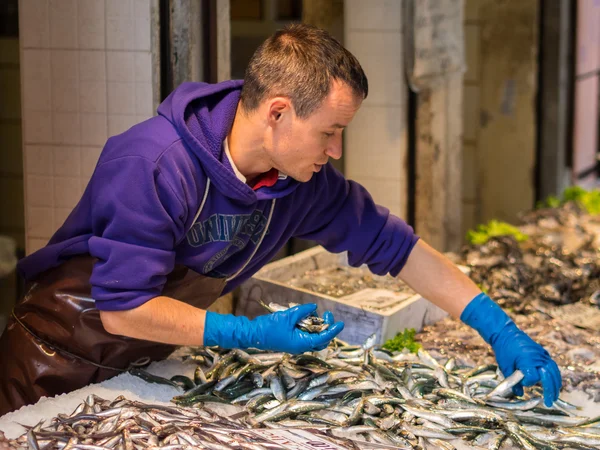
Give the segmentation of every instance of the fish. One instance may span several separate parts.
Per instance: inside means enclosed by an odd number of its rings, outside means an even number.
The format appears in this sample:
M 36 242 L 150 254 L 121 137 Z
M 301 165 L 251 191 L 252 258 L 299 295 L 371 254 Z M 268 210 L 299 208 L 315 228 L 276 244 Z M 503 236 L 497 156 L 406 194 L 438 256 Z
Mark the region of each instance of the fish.
M 526 387 L 523 398 L 515 396 L 511 388 L 523 378 L 518 371 L 505 379 L 495 365 L 467 365 L 452 357 L 440 358 L 425 349 L 410 360 L 397 358 L 399 352 L 380 351 L 380 347 L 369 339 L 362 346 L 351 346 L 338 340 L 321 352 L 294 355 L 251 349 L 194 348 L 190 351 L 204 357 L 196 360 L 194 380 L 174 376 L 179 393 L 173 397 L 171 406 L 145 404 L 120 397 L 111 402 L 91 395 L 70 414 L 65 414 L 29 428 L 16 440 L 8 440 L 14 447 L 65 448 L 140 448 L 144 447 L 181 448 L 279 448 L 244 431 L 261 428 L 300 427 L 331 439 L 344 448 L 353 449 L 362 442 L 386 448 L 452 448 L 456 439 L 475 448 L 499 448 L 509 442 L 520 449 L 592 448 L 600 439 L 600 417 L 585 417 L 577 407 L 560 399 L 550 408 L 542 407 L 543 393 L 539 387 Z M 222 417 L 209 407 L 216 402 L 234 405 L 240 412 L 230 417 Z M 142 372 L 143 378 L 149 383 L 164 380 Z
M 420 444 L 440 446 L 439 442 L 450 443 L 457 438 L 475 445 L 475 440 L 484 435 L 490 448 L 499 448 L 506 440 L 522 448 L 554 448 L 557 444 L 548 444 L 529 431 L 532 426 L 564 432 L 564 439 L 577 446 L 582 434 L 600 428 L 600 418 L 580 416 L 577 408 L 561 399 L 551 408 L 543 408 L 543 391 L 537 387 L 526 387 L 524 397 L 515 397 L 511 388 L 523 379 L 520 370 L 505 379 L 496 365 L 491 363 L 468 366 L 451 357 L 440 359 L 424 349 L 409 360 L 397 358 L 398 352 L 379 351 L 381 347 L 370 338 L 359 346 L 334 341 L 325 351 L 297 355 L 277 354 L 254 349 L 247 350 L 250 356 L 263 363 L 251 369 L 265 381 L 265 388 L 257 388 L 249 377 L 241 377 L 225 389 L 217 391 L 214 385 L 207 388 L 205 393 L 244 408 L 244 422 L 255 427 L 284 427 L 288 424 L 323 427 L 334 434 L 402 448 Z M 214 347 L 214 359 L 207 358 L 200 368 L 208 372 L 222 359 L 231 360 L 230 351 Z M 173 398 L 176 404 L 186 397 L 185 393 Z M 192 404 L 202 408 L 202 402 Z M 244 362 L 236 361 L 240 368 Z M 337 434 L 332 430 L 344 430 Z
M 329 324 L 325 322 L 323 318 L 319 317 L 313 313 L 299 321 L 296 326 L 303 331 L 310 333 L 320 333 L 328 329 Z M 289 303 L 288 307 L 272 302 L 267 305 L 261 299 L 257 299 L 258 303 L 271 313 L 283 311 L 298 305 L 295 303 Z
M 515 370 L 511 375 L 504 380 L 495 388 L 486 395 L 486 399 L 490 399 L 498 397 L 506 397 L 513 387 L 523 380 L 524 374 L 519 370 Z
M 357 268 L 346 266 L 331 266 L 325 268 L 310 270 L 292 278 L 286 283 L 290 286 L 300 288 L 313 292 L 330 296 L 336 298 L 344 297 L 369 288 L 386 289 L 397 293 L 408 294 L 404 296 L 399 296 L 400 300 L 390 303 L 386 296 L 383 307 L 378 307 L 379 301 L 375 301 L 373 306 L 370 302 L 360 306 L 373 310 L 389 310 L 415 293 L 411 288 L 398 278 L 390 275 L 382 276 L 376 276 L 371 273 L 368 268 L 362 267 Z
M 59 416 L 40 422 L 15 439 L 9 439 L 0 431 L 0 449 L 77 449 L 88 450 L 157 448 L 178 450 L 186 448 L 229 450 L 236 449 L 261 450 L 282 448 L 279 444 L 254 432 L 248 422 L 223 416 L 202 407 L 189 408 L 176 406 L 154 405 L 119 397 L 111 401 L 96 396 L 84 400 L 72 414 Z M 287 415 L 302 414 L 327 407 L 327 402 L 296 402 L 286 402 L 264 414 L 275 418 L 280 410 L 288 410 Z M 334 442 L 341 448 L 352 450 L 356 448 L 348 439 L 332 436 L 312 425 L 309 431 L 319 438 L 322 445 L 332 448 Z

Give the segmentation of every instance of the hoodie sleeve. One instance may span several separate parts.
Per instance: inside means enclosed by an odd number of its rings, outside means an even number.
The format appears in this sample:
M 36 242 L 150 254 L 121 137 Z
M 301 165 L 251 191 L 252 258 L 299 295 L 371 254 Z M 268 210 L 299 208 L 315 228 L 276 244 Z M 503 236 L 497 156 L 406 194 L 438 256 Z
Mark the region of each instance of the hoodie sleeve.
M 186 209 L 154 162 L 139 156 L 126 156 L 105 162 L 97 167 L 90 183 L 91 193 L 91 216 L 93 235 L 89 242 L 90 255 L 98 259 L 91 275 L 92 295 L 99 310 L 125 310 L 134 308 L 161 294 L 167 275 L 174 269 L 176 243 L 184 237 Z
M 366 263 L 372 272 L 378 275 L 390 274 L 396 277 L 405 264 L 412 249 L 419 238 L 414 233 L 412 228 L 400 218 L 391 214 L 388 209 L 375 204 L 372 198 L 363 186 L 353 181 L 347 180 L 328 163 L 315 184 L 315 192 L 311 193 L 311 201 L 306 205 L 305 216 L 296 230 L 295 236 L 304 239 L 314 240 L 331 252 L 336 253 L 347 251 L 349 264 L 356 267 Z

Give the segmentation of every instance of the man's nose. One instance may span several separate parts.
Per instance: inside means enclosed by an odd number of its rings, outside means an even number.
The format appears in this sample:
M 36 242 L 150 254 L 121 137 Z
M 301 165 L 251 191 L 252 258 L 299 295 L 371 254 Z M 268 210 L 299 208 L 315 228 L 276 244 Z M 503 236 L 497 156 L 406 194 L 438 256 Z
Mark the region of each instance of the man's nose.
M 330 157 L 336 160 L 340 159 L 342 155 L 342 137 L 341 132 L 339 135 L 335 136 L 335 138 L 331 140 L 329 145 L 325 153 Z

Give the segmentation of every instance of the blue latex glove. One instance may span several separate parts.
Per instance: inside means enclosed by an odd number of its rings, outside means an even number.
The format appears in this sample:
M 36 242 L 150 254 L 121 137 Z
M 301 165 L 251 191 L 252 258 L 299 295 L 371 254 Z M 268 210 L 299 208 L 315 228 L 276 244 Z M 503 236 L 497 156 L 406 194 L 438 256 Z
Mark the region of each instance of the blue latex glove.
M 524 374 L 523 380 L 513 388 L 514 393 L 519 396 L 523 395 L 523 386 L 531 386 L 541 381 L 544 391 L 544 404 L 549 407 L 557 400 L 562 384 L 562 380 L 558 366 L 543 347 L 532 340 L 527 334 L 520 330 L 505 312 L 487 294 L 481 293 L 470 302 L 462 313 L 460 319 L 465 323 L 478 331 L 485 341 L 492 346 L 501 371 L 506 378 L 518 369 Z
M 324 315 L 323 320 L 330 325 L 326 330 L 320 333 L 308 333 L 297 328 L 296 324 L 302 319 L 315 312 L 317 308 L 317 304 L 302 304 L 287 310 L 261 316 L 251 320 L 243 316 L 226 315 L 210 312 L 206 313 L 204 336 L 204 345 L 209 346 L 217 345 L 224 348 L 238 348 L 243 349 L 251 347 L 265 350 L 278 351 L 296 354 L 324 349 L 334 337 L 342 331 L 345 325 L 341 322 L 334 323 L 332 312 L 327 311 Z

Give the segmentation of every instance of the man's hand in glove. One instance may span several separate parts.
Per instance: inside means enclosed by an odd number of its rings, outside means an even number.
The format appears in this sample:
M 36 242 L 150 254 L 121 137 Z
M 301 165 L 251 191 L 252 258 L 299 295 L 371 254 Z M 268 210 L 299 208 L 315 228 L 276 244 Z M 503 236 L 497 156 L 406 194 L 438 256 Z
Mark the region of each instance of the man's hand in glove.
M 209 346 L 217 345 L 224 348 L 253 348 L 297 354 L 309 351 L 316 351 L 324 349 L 334 337 L 340 333 L 345 325 L 341 322 L 334 323 L 333 313 L 327 311 L 322 318 L 330 326 L 321 333 L 309 333 L 296 328 L 297 323 L 317 310 L 317 304 L 302 304 L 287 310 L 261 316 L 251 320 L 243 316 L 226 315 L 210 312 L 206 313 L 204 336 L 204 345 Z
M 561 374 L 557 365 L 543 347 L 532 340 L 527 334 L 520 330 L 505 312 L 492 300 L 485 294 L 481 293 L 472 300 L 463 311 L 460 318 L 463 322 L 477 330 L 486 342 L 491 345 L 494 351 L 500 368 L 506 378 L 518 369 L 524 374 L 523 380 L 513 388 L 514 393 L 519 396 L 523 395 L 523 386 L 530 386 L 541 382 L 544 390 L 544 402 L 549 408 L 557 399 L 562 386 Z

